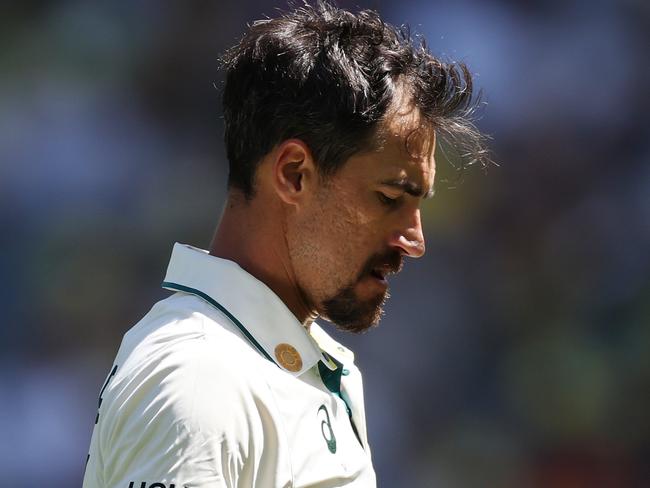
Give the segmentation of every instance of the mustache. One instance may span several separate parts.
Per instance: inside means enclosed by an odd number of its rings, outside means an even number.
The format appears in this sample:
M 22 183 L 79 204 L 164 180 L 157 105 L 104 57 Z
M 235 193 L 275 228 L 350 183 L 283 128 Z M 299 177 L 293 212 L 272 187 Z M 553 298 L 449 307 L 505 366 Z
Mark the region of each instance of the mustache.
M 394 273 L 399 273 L 403 267 L 403 255 L 398 251 L 393 249 L 382 253 L 378 253 L 370 257 L 362 269 L 358 279 L 360 279 L 369 274 L 376 268 L 382 268 Z

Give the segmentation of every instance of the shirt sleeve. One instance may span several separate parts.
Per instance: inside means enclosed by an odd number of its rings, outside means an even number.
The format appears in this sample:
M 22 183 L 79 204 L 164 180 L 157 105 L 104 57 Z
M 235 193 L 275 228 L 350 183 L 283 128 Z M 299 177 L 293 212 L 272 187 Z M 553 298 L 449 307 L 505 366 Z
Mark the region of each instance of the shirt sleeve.
M 121 368 L 104 392 L 100 414 L 92 442 L 97 444 L 91 452 L 83 488 L 137 488 L 153 486 L 197 488 L 255 488 L 265 486 L 267 474 L 276 471 L 273 449 L 267 449 L 277 437 L 270 415 L 266 415 L 264 403 L 256 393 L 258 386 L 251 383 L 251 377 L 227 364 L 202 341 L 194 341 L 147 358 L 128 358 L 126 368 Z

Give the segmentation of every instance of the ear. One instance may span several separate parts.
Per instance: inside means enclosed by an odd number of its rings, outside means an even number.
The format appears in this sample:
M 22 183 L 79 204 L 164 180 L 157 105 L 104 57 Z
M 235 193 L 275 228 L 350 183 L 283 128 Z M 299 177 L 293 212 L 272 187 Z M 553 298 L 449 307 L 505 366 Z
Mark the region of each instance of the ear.
M 272 173 L 274 190 L 281 200 L 290 205 L 298 205 L 313 192 L 317 180 L 316 167 L 310 150 L 304 142 L 298 139 L 289 139 L 281 143 L 276 149 Z

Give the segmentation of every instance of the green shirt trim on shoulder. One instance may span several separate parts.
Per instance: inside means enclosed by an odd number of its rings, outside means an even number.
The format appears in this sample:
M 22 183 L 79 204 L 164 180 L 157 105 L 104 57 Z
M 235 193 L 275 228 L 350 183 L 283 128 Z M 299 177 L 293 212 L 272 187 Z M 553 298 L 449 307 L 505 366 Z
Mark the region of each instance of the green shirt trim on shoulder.
M 267 359 L 275 364 L 275 362 L 259 343 L 256 340 L 239 320 L 222 305 L 208 295 L 196 289 L 175 283 L 165 281 L 162 283 L 162 287 L 167 289 L 179 291 L 195 295 L 201 298 L 225 314 L 237 327 L 257 350 Z

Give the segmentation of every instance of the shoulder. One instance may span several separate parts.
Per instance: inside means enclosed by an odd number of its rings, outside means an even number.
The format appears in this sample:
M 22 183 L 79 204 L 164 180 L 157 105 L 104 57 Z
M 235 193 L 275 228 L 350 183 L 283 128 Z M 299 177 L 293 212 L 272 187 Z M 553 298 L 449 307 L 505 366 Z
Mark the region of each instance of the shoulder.
M 102 392 L 97 427 L 97 455 L 107 486 L 126 486 L 130 479 L 160 479 L 171 476 L 180 479 L 236 480 L 246 464 L 259 462 L 269 426 L 259 412 L 259 405 L 269 405 L 266 381 L 260 373 L 260 361 L 265 361 L 197 298 L 179 294 L 157 303 L 149 313 L 125 335 L 114 365 L 115 370 Z
M 158 362 L 171 361 L 175 367 L 196 366 L 201 363 L 209 363 L 210 367 L 222 366 L 230 368 L 233 361 L 246 365 L 246 361 L 256 359 L 257 355 L 249 343 L 227 317 L 199 297 L 183 293 L 176 293 L 170 297 L 155 304 L 147 315 L 125 334 L 117 358 L 117 362 L 128 363 L 134 367 L 139 363 L 154 361 Z
M 148 419 L 157 418 L 192 431 L 198 430 L 205 434 L 228 435 L 238 438 L 249 433 L 255 418 L 250 413 L 255 410 L 257 397 L 265 395 L 267 390 L 266 383 L 259 372 L 264 360 L 201 299 L 180 293 L 156 304 L 148 315 L 125 335 L 116 359 L 116 373 L 106 390 L 101 414 L 119 419 L 114 426 L 119 422 L 133 422 L 137 428 L 147 425 Z

